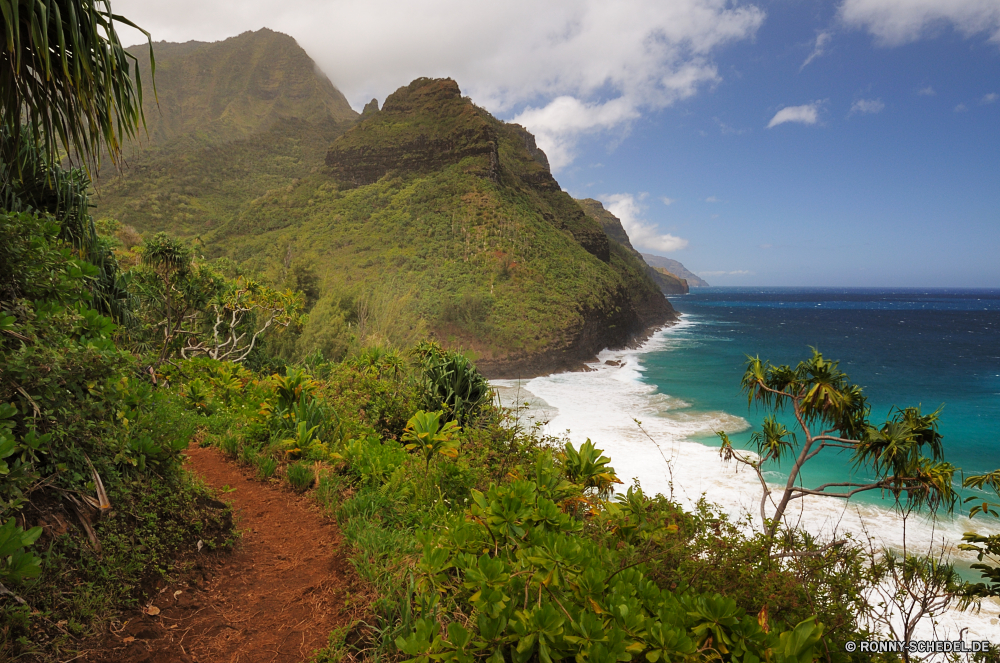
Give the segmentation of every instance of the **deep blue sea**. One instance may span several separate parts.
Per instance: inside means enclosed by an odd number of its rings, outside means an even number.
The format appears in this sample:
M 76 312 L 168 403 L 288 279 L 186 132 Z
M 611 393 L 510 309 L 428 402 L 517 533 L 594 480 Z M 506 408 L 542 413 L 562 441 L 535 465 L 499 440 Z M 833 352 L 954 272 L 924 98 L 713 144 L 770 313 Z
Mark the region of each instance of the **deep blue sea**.
M 872 419 L 884 421 L 891 408 L 919 405 L 927 412 L 942 407 L 940 426 L 945 441 L 946 459 L 971 474 L 1000 468 L 1000 290 L 910 289 L 721 288 L 696 288 L 688 295 L 669 298 L 688 324 L 674 334 L 674 344 L 643 355 L 643 379 L 664 393 L 687 401 L 695 410 L 721 410 L 745 417 L 756 426 L 764 414 L 749 408 L 738 388 L 748 354 L 792 366 L 808 356 L 813 346 L 827 358 L 840 361 L 840 366 L 863 389 L 872 406 Z M 849 466 L 846 457 L 832 457 L 813 469 L 813 478 L 820 479 L 843 471 Z M 733 436 L 746 442 L 750 431 Z

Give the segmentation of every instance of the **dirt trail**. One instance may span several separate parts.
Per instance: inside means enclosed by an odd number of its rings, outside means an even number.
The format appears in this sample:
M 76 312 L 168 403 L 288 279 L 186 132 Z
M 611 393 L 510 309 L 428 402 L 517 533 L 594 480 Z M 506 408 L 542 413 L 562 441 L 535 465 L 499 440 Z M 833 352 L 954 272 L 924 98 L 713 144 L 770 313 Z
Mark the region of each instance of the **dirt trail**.
M 221 499 L 232 503 L 237 527 L 244 533 L 232 552 L 200 556 L 191 575 L 185 581 L 163 587 L 150 603 L 160 611 L 155 615 L 138 613 L 119 630 L 108 636 L 101 652 L 90 651 L 81 661 L 120 663 L 295 663 L 305 660 L 316 649 L 326 645 L 330 633 L 349 619 L 345 605 L 346 592 L 352 591 L 355 576 L 345 556 L 340 531 L 309 498 L 299 496 L 286 488 L 264 484 L 248 477 L 238 466 L 224 460 L 218 449 L 190 447 L 187 452 L 189 468 L 216 491 L 227 486 L 235 491 L 218 493 Z

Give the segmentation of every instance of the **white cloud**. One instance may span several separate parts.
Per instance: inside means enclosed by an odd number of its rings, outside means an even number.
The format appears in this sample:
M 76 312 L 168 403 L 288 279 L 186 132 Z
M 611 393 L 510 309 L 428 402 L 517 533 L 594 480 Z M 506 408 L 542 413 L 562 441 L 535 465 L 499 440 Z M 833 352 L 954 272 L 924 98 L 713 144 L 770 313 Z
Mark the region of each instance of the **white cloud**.
M 705 199 L 705 202 L 712 203 L 720 202 L 718 198 L 714 196 L 710 196 Z
M 958 113 L 963 112 L 967 112 L 968 108 L 964 103 L 960 103 L 953 108 L 954 112 Z
M 832 34 L 828 31 L 819 31 L 815 40 L 813 50 L 800 67 L 800 72 L 815 59 L 825 54 L 826 52 L 826 47 L 832 39 Z
M 858 113 L 865 114 L 876 114 L 880 112 L 885 108 L 885 104 L 879 99 L 859 99 L 853 103 L 850 110 L 850 114 Z
M 917 94 L 921 96 L 935 96 L 936 92 L 933 87 L 929 85 L 925 87 L 918 90 Z
M 584 135 L 610 131 L 622 132 L 644 112 L 664 108 L 721 80 L 712 56 L 725 44 L 754 37 L 766 14 L 755 5 L 727 0 L 627 0 L 611 3 L 601 0 L 513 0 L 502 3 L 462 0 L 427 0 L 418 3 L 393 0 L 286 0 L 278 4 L 264 0 L 177 0 L 168 3 L 145 0 L 115 0 L 114 9 L 150 31 L 158 41 L 216 40 L 265 26 L 293 35 L 357 109 L 373 97 L 380 99 L 418 76 L 451 76 L 476 103 L 501 116 L 523 124 L 534 133 L 556 170 L 574 158 L 576 141 Z
M 587 104 L 571 96 L 560 96 L 542 108 L 528 108 L 512 120 L 528 128 L 536 137 L 538 145 L 546 154 L 553 169 L 558 169 L 572 162 L 576 156 L 574 149 L 580 135 L 612 128 L 639 117 L 639 110 L 620 97 L 600 104 Z
M 609 212 L 619 218 L 634 247 L 663 252 L 676 251 L 685 248 L 688 244 L 688 240 L 669 234 L 661 234 L 657 227 L 642 218 L 645 207 L 631 194 L 614 194 L 601 197 Z
M 888 47 L 915 41 L 932 33 L 940 27 L 950 25 L 967 37 L 987 32 L 991 41 L 1000 43 L 1000 4 L 995 0 L 843 0 L 838 13 L 840 20 L 848 26 L 867 29 L 879 43 Z
M 812 102 L 814 103 L 804 105 L 788 107 L 783 108 L 776 113 L 767 126 L 769 129 L 784 123 L 791 122 L 796 122 L 811 125 L 818 123 L 818 114 L 819 102 Z
M 984 95 L 980 102 L 982 104 L 991 104 L 996 102 L 1000 96 L 996 93 L 989 93 Z
M 661 202 L 663 202 L 663 204 L 668 206 L 672 204 L 678 200 L 676 199 L 672 199 L 668 197 L 664 196 L 660 198 Z

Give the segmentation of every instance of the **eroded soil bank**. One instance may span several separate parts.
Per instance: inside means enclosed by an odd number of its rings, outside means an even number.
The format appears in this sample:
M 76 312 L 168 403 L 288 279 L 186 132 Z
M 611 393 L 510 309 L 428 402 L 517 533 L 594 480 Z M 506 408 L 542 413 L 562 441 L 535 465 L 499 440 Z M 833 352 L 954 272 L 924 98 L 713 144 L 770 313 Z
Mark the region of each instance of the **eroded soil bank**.
M 335 523 L 324 515 L 314 502 L 283 487 L 256 481 L 215 449 L 192 446 L 187 451 L 187 467 L 234 507 L 235 522 L 242 535 L 231 553 L 201 553 L 182 581 L 160 587 L 144 610 L 133 615 L 123 624 L 114 625 L 99 649 L 93 649 L 77 660 L 119 663 L 299 663 L 327 644 L 330 633 L 350 620 L 350 596 L 357 591 L 354 572 L 346 558 L 345 544 Z

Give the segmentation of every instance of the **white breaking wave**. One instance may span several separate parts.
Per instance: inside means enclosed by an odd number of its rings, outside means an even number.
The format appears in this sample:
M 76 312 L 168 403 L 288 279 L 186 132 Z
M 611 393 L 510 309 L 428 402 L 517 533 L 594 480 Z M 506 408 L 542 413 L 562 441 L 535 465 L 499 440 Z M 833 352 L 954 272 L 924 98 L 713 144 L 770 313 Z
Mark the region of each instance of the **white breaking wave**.
M 544 433 L 566 436 L 577 446 L 589 438 L 610 457 L 618 476 L 628 485 L 637 478 L 647 494 L 662 493 L 689 507 L 703 497 L 717 505 L 734 520 L 749 520 L 759 526 L 760 484 L 753 473 L 733 463 L 724 465 L 717 449 L 690 439 L 718 432 L 737 433 L 751 427 L 744 418 L 722 411 L 699 411 L 681 399 L 657 392 L 657 388 L 641 381 L 643 355 L 676 347 L 681 341 L 678 334 L 696 325 L 687 315 L 678 324 L 655 333 L 639 350 L 603 351 L 589 372 L 566 372 L 525 381 L 501 380 L 492 382 L 504 406 L 519 405 L 523 423 L 542 422 Z M 803 500 L 800 509 L 786 516 L 817 536 L 828 538 L 850 532 L 862 537 L 864 529 L 878 541 L 892 548 L 903 548 L 904 520 L 894 511 L 881 506 L 832 498 L 814 497 Z M 1000 603 L 985 600 L 980 613 L 951 611 L 921 628 L 918 637 L 929 639 L 955 638 L 1000 640 Z M 965 531 L 987 532 L 986 521 L 958 517 L 931 521 L 927 516 L 911 516 L 906 524 L 905 541 L 909 551 L 927 552 L 942 541 L 956 545 Z M 959 562 L 975 562 L 975 556 L 956 550 L 952 559 Z M 766 474 L 769 481 L 784 481 L 784 476 L 777 472 Z

